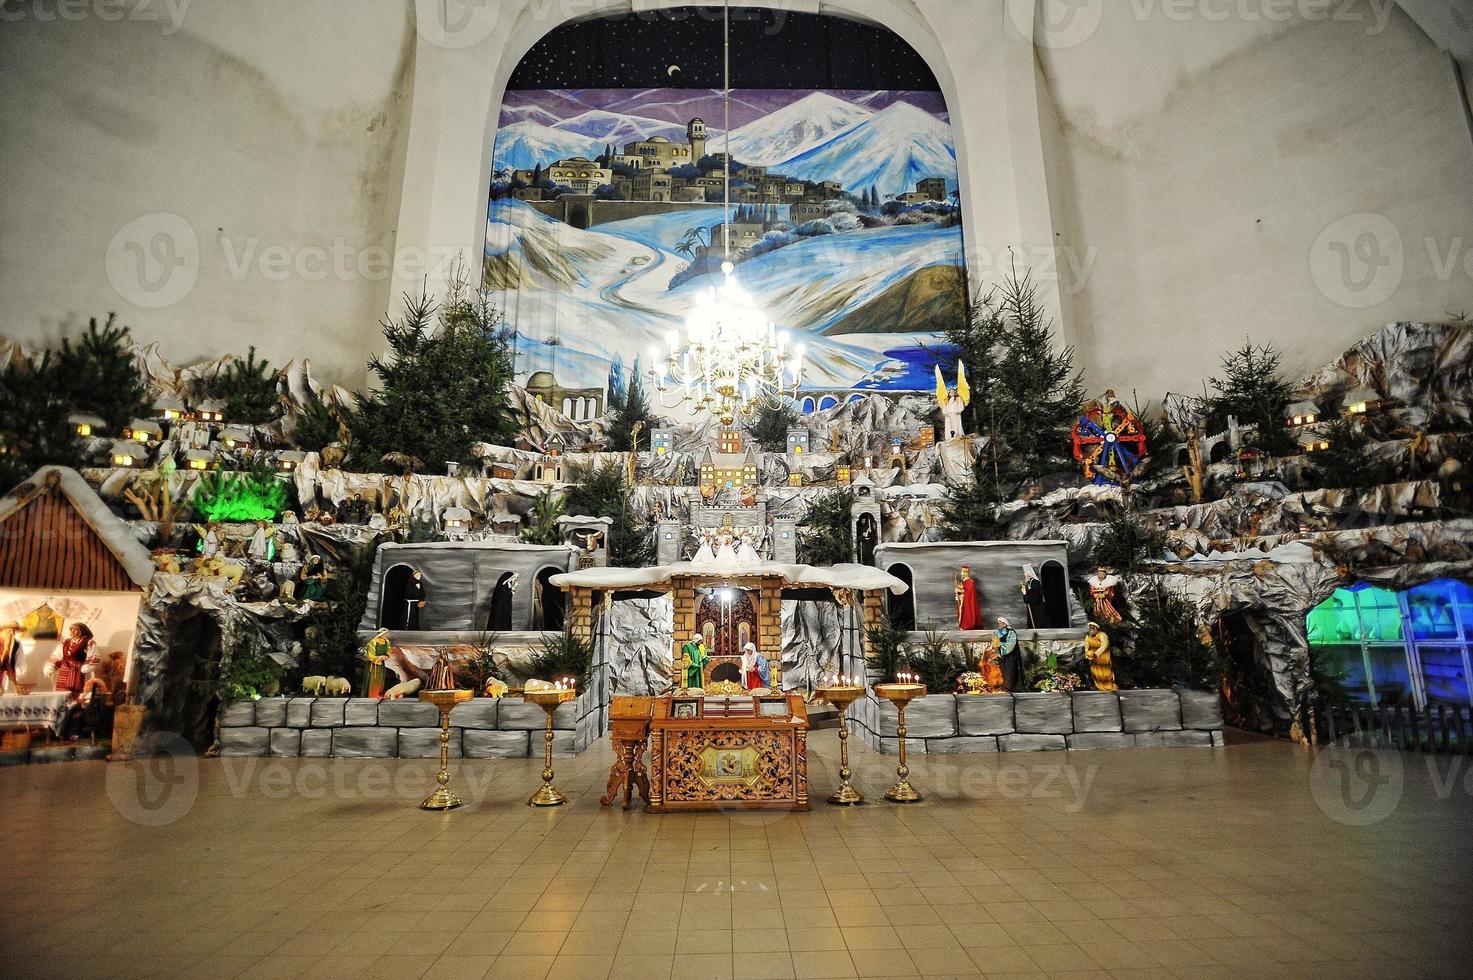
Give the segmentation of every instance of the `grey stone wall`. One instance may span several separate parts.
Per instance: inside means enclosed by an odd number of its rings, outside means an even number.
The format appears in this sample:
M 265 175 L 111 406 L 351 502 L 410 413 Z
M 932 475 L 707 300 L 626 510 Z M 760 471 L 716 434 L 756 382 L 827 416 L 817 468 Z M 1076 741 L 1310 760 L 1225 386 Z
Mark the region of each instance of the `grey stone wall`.
M 418 700 L 384 701 L 361 698 L 275 698 L 231 703 L 222 709 L 220 748 L 223 756 L 374 758 L 438 758 L 439 749 L 438 709 Z M 543 753 L 544 710 L 513 697 L 501 699 L 477 698 L 457 706 L 451 713 L 449 753 L 458 758 L 538 757 Z M 592 693 L 586 692 L 575 701 L 560 706 L 554 714 L 554 755 L 567 757 L 579 754 L 598 738 L 600 706 Z
M 1082 751 L 1144 747 L 1223 746 L 1221 704 L 1215 692 L 1163 690 L 1133 690 L 1116 692 L 1083 691 L 1070 694 L 1027 693 L 987 695 L 930 695 L 909 704 L 906 715 L 908 752 L 953 753 L 1070 750 Z M 898 749 L 896 707 L 871 693 L 850 708 L 851 731 L 876 750 L 890 754 Z

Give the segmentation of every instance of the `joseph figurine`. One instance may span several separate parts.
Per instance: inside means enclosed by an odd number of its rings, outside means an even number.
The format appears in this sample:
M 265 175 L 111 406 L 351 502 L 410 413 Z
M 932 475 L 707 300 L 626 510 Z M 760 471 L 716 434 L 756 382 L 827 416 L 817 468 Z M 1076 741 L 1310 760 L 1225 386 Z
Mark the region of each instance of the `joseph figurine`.
M 704 688 L 704 668 L 709 662 L 710 658 L 705 646 L 704 636 L 698 632 L 692 635 L 690 640 L 682 646 L 682 655 L 685 666 L 684 688 Z

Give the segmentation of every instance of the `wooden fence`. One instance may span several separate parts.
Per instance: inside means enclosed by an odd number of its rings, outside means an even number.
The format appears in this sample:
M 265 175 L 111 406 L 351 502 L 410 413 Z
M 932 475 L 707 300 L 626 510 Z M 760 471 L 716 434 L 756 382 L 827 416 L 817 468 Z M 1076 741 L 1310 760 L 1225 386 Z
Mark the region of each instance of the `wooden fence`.
M 1329 743 L 1358 747 L 1394 749 L 1408 752 L 1473 754 L 1473 716 L 1467 708 L 1437 704 L 1419 711 L 1408 705 L 1389 706 L 1353 705 L 1343 708 L 1331 708 L 1321 713 L 1325 735 Z

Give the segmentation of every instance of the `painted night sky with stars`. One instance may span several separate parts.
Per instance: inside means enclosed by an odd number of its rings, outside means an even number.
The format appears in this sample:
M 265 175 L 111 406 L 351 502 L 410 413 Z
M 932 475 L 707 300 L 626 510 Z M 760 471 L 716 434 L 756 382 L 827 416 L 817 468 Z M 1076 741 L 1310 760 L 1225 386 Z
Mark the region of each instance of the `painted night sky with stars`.
M 536 43 L 515 71 L 507 87 L 512 90 L 611 88 L 677 88 L 718 89 L 722 88 L 723 46 L 722 8 L 694 6 L 600 18 L 563 25 Z M 899 37 L 887 29 L 833 16 L 734 6 L 731 12 L 732 88 L 758 89 L 939 91 L 939 84 L 923 59 Z

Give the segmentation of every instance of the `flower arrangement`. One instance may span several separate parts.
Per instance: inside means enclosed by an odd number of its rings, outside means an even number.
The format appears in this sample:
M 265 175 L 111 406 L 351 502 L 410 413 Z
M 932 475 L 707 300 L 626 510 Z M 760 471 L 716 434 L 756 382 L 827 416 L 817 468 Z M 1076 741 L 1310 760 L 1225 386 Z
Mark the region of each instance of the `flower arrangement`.
M 1081 679 L 1076 675 L 1068 672 L 1052 671 L 1039 682 L 1037 687 L 1039 691 L 1049 693 L 1070 693 L 1081 688 Z
M 1079 675 L 1068 669 L 1061 668 L 1057 655 L 1052 653 L 1047 656 L 1034 689 L 1047 693 L 1069 693 L 1082 688 L 1082 680 Z

